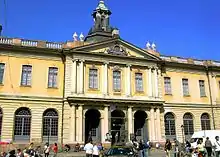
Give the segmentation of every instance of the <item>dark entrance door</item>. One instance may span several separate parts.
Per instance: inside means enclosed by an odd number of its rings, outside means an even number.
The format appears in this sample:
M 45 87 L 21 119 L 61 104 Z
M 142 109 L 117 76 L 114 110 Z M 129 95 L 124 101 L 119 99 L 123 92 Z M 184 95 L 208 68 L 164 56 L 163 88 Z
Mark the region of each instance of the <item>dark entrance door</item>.
M 85 142 L 86 144 L 89 140 L 98 141 L 100 140 L 100 119 L 101 115 L 99 111 L 95 109 L 89 109 L 85 114 Z
M 147 115 L 145 111 L 139 110 L 135 112 L 134 117 L 134 133 L 136 137 L 137 140 L 141 140 L 140 139 L 144 140 L 148 140 L 147 124 L 146 121 Z
M 111 112 L 111 129 L 112 141 L 112 145 L 126 141 L 127 137 L 127 132 L 125 128 L 125 115 L 123 111 L 117 109 Z

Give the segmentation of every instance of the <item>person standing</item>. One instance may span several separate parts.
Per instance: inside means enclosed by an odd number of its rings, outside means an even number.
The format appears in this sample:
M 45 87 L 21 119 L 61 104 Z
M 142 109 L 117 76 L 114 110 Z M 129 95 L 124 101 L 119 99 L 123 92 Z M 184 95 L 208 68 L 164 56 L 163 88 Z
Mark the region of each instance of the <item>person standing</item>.
M 54 157 L 56 157 L 58 152 L 58 147 L 57 143 L 54 143 L 53 152 L 54 150 Z
M 166 157 L 170 157 L 170 150 L 171 152 L 172 145 L 169 139 L 167 139 L 165 145 L 165 147 Z
M 205 142 L 205 146 L 208 156 L 209 157 L 213 156 L 212 155 L 212 144 L 210 140 L 209 141 L 209 137 L 207 137 Z
M 98 144 L 96 142 L 93 146 L 93 150 L 92 155 L 94 157 L 99 157 L 100 152 L 98 146 Z
M 220 157 L 220 147 L 219 136 L 216 136 L 215 139 L 214 146 L 216 157 Z
M 46 143 L 44 147 L 44 153 L 45 157 L 49 157 L 50 147 L 49 148 L 49 143 Z
M 93 149 L 92 141 L 90 141 L 85 145 L 84 149 L 86 152 L 86 157 L 92 157 Z

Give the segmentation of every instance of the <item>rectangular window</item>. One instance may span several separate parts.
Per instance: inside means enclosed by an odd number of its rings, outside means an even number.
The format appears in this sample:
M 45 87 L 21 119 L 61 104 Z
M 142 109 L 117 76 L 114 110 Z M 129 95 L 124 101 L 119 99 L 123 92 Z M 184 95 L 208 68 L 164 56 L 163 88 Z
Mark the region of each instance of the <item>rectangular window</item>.
M 98 89 L 98 70 L 96 69 L 89 69 L 89 88 L 92 89 Z
M 142 73 L 135 73 L 135 79 L 136 91 L 141 92 L 143 91 L 143 80 Z
M 57 88 L 57 82 L 58 72 L 58 68 L 56 67 L 49 67 L 48 76 L 48 87 L 51 88 Z
M 200 96 L 202 97 L 206 96 L 205 89 L 205 81 L 203 80 L 199 80 Z
M 121 90 L 121 72 L 119 71 L 113 71 L 113 90 L 117 92 L 120 92 Z
M 32 70 L 32 66 L 30 65 L 23 65 L 22 68 L 21 85 L 22 86 L 31 86 L 31 82 Z
M 183 96 L 189 96 L 189 88 L 188 79 L 184 79 L 186 78 L 182 79 L 182 84 L 183 92 Z
M 0 84 L 3 84 L 4 73 L 5 69 L 5 64 L 4 63 L 0 63 Z
M 170 77 L 164 77 L 164 82 L 165 94 L 170 95 L 172 94 L 171 85 L 171 81 Z

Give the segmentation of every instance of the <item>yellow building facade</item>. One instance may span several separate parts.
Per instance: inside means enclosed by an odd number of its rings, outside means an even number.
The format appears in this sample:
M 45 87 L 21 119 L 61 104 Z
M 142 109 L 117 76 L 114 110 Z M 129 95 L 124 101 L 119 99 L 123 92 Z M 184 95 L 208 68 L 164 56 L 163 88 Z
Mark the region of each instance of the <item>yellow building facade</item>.
M 111 27 L 109 23 L 110 11 L 101 0 L 93 15 L 95 22 L 85 39 L 81 36 L 79 42 L 76 35 L 73 42 L 57 43 L 0 37 L 0 95 L 1 117 L 1 140 L 11 140 L 17 143 L 41 142 L 52 141 L 67 144 L 84 143 L 90 139 L 104 143 L 116 143 L 131 140 L 132 137 L 163 143 L 167 138 L 172 139 L 176 138 L 181 142 L 189 138 L 195 131 L 215 129 L 220 129 L 219 109 L 220 91 L 220 62 L 164 56 L 157 52 L 155 46 L 148 44 L 146 48 L 142 49 L 120 38 L 118 30 Z M 110 140 L 106 137 L 108 133 L 112 136 Z

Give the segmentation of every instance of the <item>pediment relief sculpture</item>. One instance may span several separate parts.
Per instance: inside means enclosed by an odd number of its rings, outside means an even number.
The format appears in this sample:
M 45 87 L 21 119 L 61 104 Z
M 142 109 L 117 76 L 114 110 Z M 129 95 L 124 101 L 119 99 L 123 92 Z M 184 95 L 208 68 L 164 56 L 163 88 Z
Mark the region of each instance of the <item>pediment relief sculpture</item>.
M 107 52 L 109 54 L 115 55 L 128 56 L 128 52 L 125 50 L 126 49 L 121 46 L 117 44 L 113 46 L 108 49 Z

